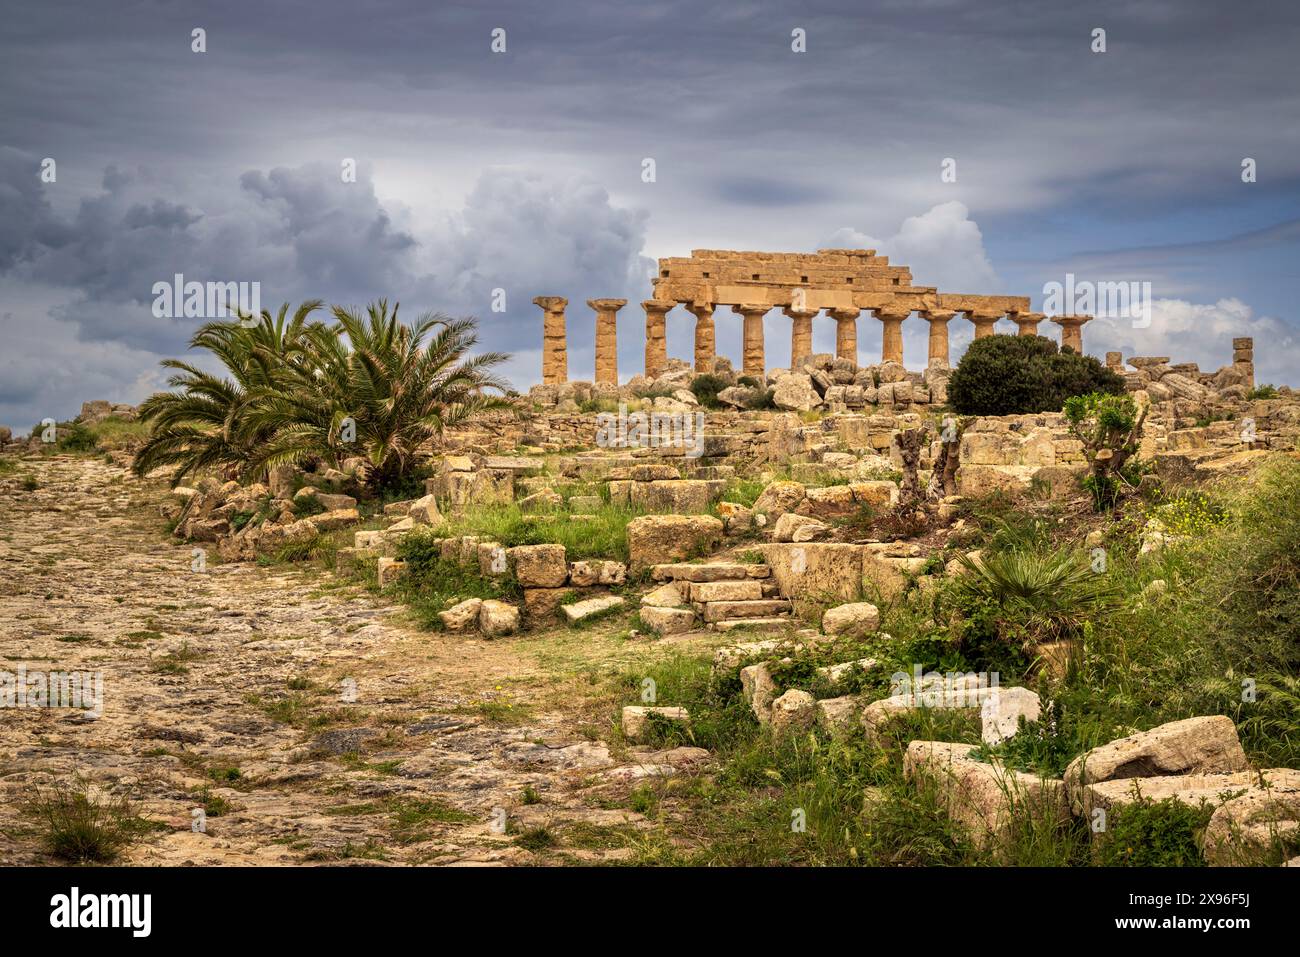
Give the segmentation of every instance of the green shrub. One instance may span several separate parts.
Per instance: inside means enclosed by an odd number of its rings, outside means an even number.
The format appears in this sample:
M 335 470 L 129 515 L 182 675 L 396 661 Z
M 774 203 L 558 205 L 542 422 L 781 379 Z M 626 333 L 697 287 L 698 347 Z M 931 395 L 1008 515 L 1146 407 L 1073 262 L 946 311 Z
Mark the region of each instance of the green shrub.
M 1067 397 L 1090 392 L 1121 394 L 1124 390 L 1124 379 L 1093 358 L 1058 349 L 1055 343 L 1041 336 L 1030 337 L 995 335 L 973 341 L 953 372 L 948 387 L 948 400 L 953 409 L 964 415 L 1000 415 L 1060 411 Z
M 1271 399 L 1277 397 L 1279 393 L 1276 387 L 1270 384 L 1262 384 L 1248 391 L 1245 398 L 1249 400 Z
M 88 795 L 84 785 L 79 781 L 74 785 L 60 784 L 48 789 L 38 787 L 22 804 L 23 813 L 36 821 L 41 839 L 50 854 L 73 863 L 108 863 L 114 861 L 144 823 L 137 817 L 129 801 L 124 798 L 104 798 L 96 801 Z
M 690 389 L 702 406 L 708 409 L 717 409 L 723 407 L 717 398 L 718 393 L 728 387 L 727 379 L 714 374 L 703 374 L 695 377 L 690 384 Z
M 1214 809 L 1206 805 L 1193 807 L 1171 798 L 1155 801 L 1143 798 L 1109 814 L 1104 836 L 1095 843 L 1097 861 L 1104 866 L 1165 867 L 1205 866 L 1199 847 L 1200 838 Z

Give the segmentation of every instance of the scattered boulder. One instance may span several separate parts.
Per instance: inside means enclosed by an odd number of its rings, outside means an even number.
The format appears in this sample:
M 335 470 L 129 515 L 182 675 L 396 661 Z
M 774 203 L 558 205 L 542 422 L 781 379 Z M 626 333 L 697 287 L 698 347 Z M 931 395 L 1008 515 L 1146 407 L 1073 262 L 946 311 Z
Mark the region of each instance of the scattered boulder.
M 1064 778 L 1073 802 L 1078 788 L 1091 783 L 1137 777 L 1243 771 L 1249 766 L 1231 719 L 1220 714 L 1176 721 L 1108 743 L 1076 758 L 1066 769 Z
M 806 487 L 800 483 L 791 481 L 778 481 L 767 486 L 754 503 L 753 510 L 757 513 L 766 515 L 769 521 L 774 521 L 787 512 L 796 510 L 806 497 Z
M 439 618 L 446 630 L 454 632 L 464 631 L 478 622 L 483 601 L 478 598 L 471 598 L 463 601 L 446 610 L 439 613 Z
M 1284 784 L 1274 782 L 1272 787 L 1254 789 L 1223 804 L 1212 815 L 1204 835 L 1204 857 L 1211 866 L 1252 866 L 1281 864 L 1300 843 L 1300 772 L 1290 772 L 1291 778 Z M 1274 775 L 1279 772 L 1265 772 Z
M 974 745 L 927 741 L 913 741 L 908 746 L 904 761 L 905 775 L 910 781 L 925 776 L 937 785 L 941 800 L 951 821 L 963 829 L 978 846 L 988 847 L 1006 838 L 1015 818 L 1030 815 L 1050 824 L 1063 823 L 1069 816 L 1062 781 L 1055 779 L 1045 779 L 1029 773 L 1008 770 L 997 764 L 983 762 L 970 756 Z
M 816 718 L 816 699 L 808 692 L 796 689 L 791 689 L 772 701 L 770 716 L 770 721 L 773 733 L 778 736 L 790 733 L 809 730 L 813 725 Z
M 407 515 L 416 523 L 424 525 L 435 526 L 443 523 L 443 518 L 437 504 L 435 496 L 431 494 L 427 494 L 413 501 L 407 511 Z
M 519 630 L 520 620 L 520 612 L 516 606 L 497 600 L 489 599 L 482 602 L 479 609 L 479 631 L 487 638 L 499 637 L 515 633 Z
M 827 610 L 822 617 L 822 631 L 828 635 L 855 634 L 877 631 L 880 621 L 880 613 L 875 605 L 865 602 L 855 602 L 840 605 Z

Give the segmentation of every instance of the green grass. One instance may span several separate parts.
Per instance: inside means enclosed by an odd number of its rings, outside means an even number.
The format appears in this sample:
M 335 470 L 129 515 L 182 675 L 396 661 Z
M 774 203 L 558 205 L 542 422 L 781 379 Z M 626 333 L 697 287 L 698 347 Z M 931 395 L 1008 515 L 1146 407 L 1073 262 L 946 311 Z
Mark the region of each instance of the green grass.
M 34 821 L 38 835 L 47 852 L 60 859 L 77 864 L 106 864 L 116 861 L 124 849 L 142 832 L 150 829 L 150 822 L 145 821 L 136 814 L 130 801 L 124 797 L 90 798 L 82 781 L 71 784 L 61 784 L 48 788 L 38 787 L 19 805 L 22 812 Z
M 439 537 L 477 536 L 484 541 L 493 541 L 505 546 L 553 543 L 565 545 L 569 561 L 598 558 L 627 561 L 626 525 L 643 512 L 631 508 L 604 503 L 590 518 L 574 521 L 566 510 L 527 516 L 515 504 L 471 507 L 459 515 L 446 515 L 447 523 L 435 530 Z
M 1001 685 L 1032 684 L 1043 698 L 1043 716 L 997 747 L 977 747 L 972 756 L 1033 774 L 1055 777 L 1080 753 L 1140 730 L 1195 715 L 1226 714 L 1234 720 L 1251 762 L 1260 767 L 1300 767 L 1300 463 L 1278 457 L 1251 480 L 1205 491 L 1216 507 L 1189 506 L 1188 534 L 1159 555 L 1138 556 L 1138 537 L 1148 505 L 1133 500 L 1129 514 L 1089 520 L 1105 524 L 1106 563 L 1096 587 L 1072 571 L 1062 580 L 1055 559 L 1081 550 L 1090 524 L 1059 520 L 1052 503 L 1021 509 L 996 502 L 971 503 L 974 530 L 991 554 L 1026 558 L 1022 565 L 972 583 L 951 582 L 881 603 L 882 628 L 893 640 L 868 637 L 800 654 L 771 669 L 779 690 L 797 686 L 821 697 L 839 693 L 815 673 L 823 663 L 876 656 L 880 667 L 850 676 L 849 691 L 869 700 L 886 695 L 890 674 L 919 664 L 927 671 L 998 672 Z M 978 710 L 922 710 L 886 724 L 880 746 L 869 743 L 856 726 L 834 738 L 818 729 L 777 742 L 758 723 L 741 695 L 737 672 L 713 674 L 709 658 L 677 654 L 624 673 L 615 684 L 616 704 L 639 704 L 646 677 L 654 680 L 656 704 L 687 707 L 692 717 L 689 731 L 665 725 L 656 744 L 694 744 L 708 748 L 722 765 L 717 774 L 643 785 L 628 797 L 629 805 L 646 814 L 671 797 L 681 805 L 663 825 L 677 842 L 646 837 L 633 845 L 642 864 L 858 864 L 924 866 L 997 864 L 1045 866 L 1199 865 L 1204 810 L 1153 802 L 1112 815 L 1109 832 L 1099 839 L 1081 818 L 1061 823 L 1020 804 L 1006 839 L 982 849 L 952 825 L 933 785 L 904 779 L 902 757 L 912 739 L 979 743 Z M 1064 637 L 1078 644 L 1077 664 L 1058 680 L 1039 670 L 1035 640 Z M 1156 578 L 1168 584 L 1161 596 L 1147 590 Z M 676 830 L 672 818 L 691 822 Z

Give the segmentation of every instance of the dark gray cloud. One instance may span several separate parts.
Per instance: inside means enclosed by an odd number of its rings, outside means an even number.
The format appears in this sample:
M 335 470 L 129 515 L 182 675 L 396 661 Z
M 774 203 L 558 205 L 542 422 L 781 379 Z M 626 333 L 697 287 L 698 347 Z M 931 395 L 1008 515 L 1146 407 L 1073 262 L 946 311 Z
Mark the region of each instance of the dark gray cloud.
M 1300 8 L 1294 5 L 1183 0 L 1111 0 L 1081 6 L 1010 0 L 700 4 L 696 2 L 570 4 L 304 0 L 106 4 L 82 0 L 8 8 L 0 49 L 0 270 L 13 342 L 59 341 L 64 364 L 120 384 L 121 399 L 143 387 L 125 364 L 176 351 L 190 332 L 184 323 L 158 323 L 147 310 L 151 283 L 174 274 L 262 281 L 264 304 L 315 296 L 356 304 L 383 294 L 412 306 L 482 314 L 486 340 L 520 353 L 512 370 L 523 385 L 536 376 L 534 294 L 569 295 L 575 374 L 586 374 L 589 296 L 625 296 L 623 367 L 638 364 L 639 300 L 649 294 L 647 256 L 679 255 L 696 246 L 811 250 L 831 236 L 878 238 L 925 283 L 933 276 L 1030 295 L 1078 258 L 1169 276 L 1167 293 L 1205 306 L 1233 296 L 1264 317 L 1294 299 L 1295 230 L 1268 227 L 1300 219 L 1300 155 L 1294 141 Z M 17 419 L 53 402 L 45 385 L 63 372 L 5 388 L 0 420 Z M 1259 160 L 1260 181 L 1244 189 L 1237 168 L 1245 155 Z M 1190 246 L 1241 236 L 1237 258 Z M 58 160 L 58 183 L 39 182 L 41 158 Z M 958 182 L 940 183 L 939 162 L 956 159 Z M 358 161 L 358 183 L 340 182 L 342 159 Z M 492 29 L 506 29 L 507 53 L 489 52 Z M 1107 30 L 1107 53 L 1089 51 L 1092 29 Z M 207 30 L 207 53 L 190 52 L 193 28 Z M 507 312 L 488 312 L 495 288 L 507 291 Z M 790 51 L 792 29 L 806 30 L 807 53 Z M 682 355 L 690 347 L 679 321 L 669 342 Z M 640 181 L 644 158 L 656 159 L 656 182 Z M 85 398 L 74 380 L 63 414 Z M 954 202 L 967 212 L 943 225 Z

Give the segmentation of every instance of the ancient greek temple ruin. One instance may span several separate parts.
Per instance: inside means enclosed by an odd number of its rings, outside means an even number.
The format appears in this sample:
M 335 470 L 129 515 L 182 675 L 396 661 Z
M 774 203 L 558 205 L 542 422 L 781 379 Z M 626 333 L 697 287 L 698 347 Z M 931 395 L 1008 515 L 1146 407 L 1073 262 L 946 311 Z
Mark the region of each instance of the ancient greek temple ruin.
M 680 304 L 694 316 L 694 370 L 702 374 L 715 370 L 715 320 L 724 306 L 743 323 L 742 374 L 760 378 L 766 374 L 764 316 L 777 307 L 790 320 L 792 367 L 812 353 L 813 322 L 822 312 L 836 323 L 836 357 L 858 361 L 857 324 L 864 311 L 883 324 L 882 361 L 903 361 L 903 323 L 915 313 L 929 325 L 928 365 L 949 365 L 949 323 L 960 314 L 973 324 L 976 339 L 993 334 L 996 322 L 1006 316 L 1018 326 L 1019 335 L 1036 335 L 1045 314 L 1031 312 L 1028 297 L 988 296 L 938 292 L 937 288 L 912 285 L 910 269 L 892 264 L 873 250 L 823 249 L 814 254 L 694 250 L 689 258 L 660 258 L 652 296 L 640 304 L 645 313 L 645 375 L 652 378 L 664 370 L 668 360 L 666 338 L 667 313 Z M 543 383 L 558 384 L 568 379 L 566 316 L 567 298 L 541 295 L 533 300 L 543 311 Z M 628 300 L 604 298 L 586 301 L 595 314 L 595 383 L 618 384 L 617 316 Z M 1082 325 L 1093 317 L 1075 314 L 1051 319 L 1061 327 L 1061 344 L 1082 353 Z

